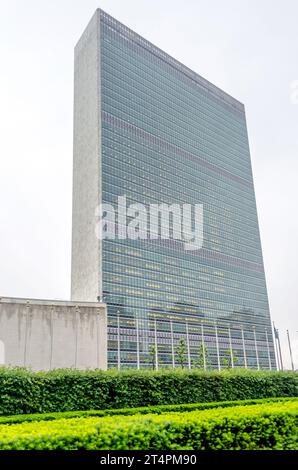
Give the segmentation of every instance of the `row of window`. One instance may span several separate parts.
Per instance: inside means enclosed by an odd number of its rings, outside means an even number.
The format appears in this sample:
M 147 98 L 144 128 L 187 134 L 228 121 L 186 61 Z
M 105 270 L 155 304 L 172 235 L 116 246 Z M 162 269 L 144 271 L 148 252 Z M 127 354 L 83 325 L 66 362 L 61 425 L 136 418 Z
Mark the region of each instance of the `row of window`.
M 195 305 L 199 309 L 205 307 L 216 309 L 221 308 L 222 310 L 235 308 L 243 303 L 247 303 L 258 311 L 261 309 L 266 311 L 268 307 L 267 300 L 258 300 L 254 293 L 246 294 L 236 297 L 232 295 L 209 291 L 201 288 L 193 289 L 182 286 L 177 286 L 162 282 L 154 283 L 145 279 L 131 276 L 132 275 L 116 275 L 110 272 L 104 271 L 103 276 L 104 285 L 109 286 L 113 286 L 113 292 L 124 293 L 139 297 L 140 296 L 147 299 L 161 300 L 180 304 L 190 304 Z
M 217 189 L 225 190 L 230 189 L 231 196 L 241 196 L 245 202 L 254 202 L 254 196 L 251 183 L 247 186 L 244 182 L 234 175 L 228 172 L 223 171 L 220 167 L 209 163 L 206 159 L 202 159 L 198 154 L 189 153 L 182 148 L 174 145 L 167 141 L 145 131 L 139 127 L 132 125 L 125 120 L 122 120 L 104 111 L 102 113 L 102 123 L 103 131 L 102 140 L 103 150 L 110 148 L 112 153 L 121 151 L 125 155 L 133 157 L 133 153 L 140 159 L 140 163 L 136 162 L 132 157 L 131 164 L 137 167 L 141 164 L 149 163 L 154 165 L 154 168 L 159 169 L 161 165 L 171 173 L 184 174 L 186 178 L 192 179 L 194 170 L 201 176 L 200 180 L 203 187 L 211 184 Z
M 163 194 L 167 195 L 168 202 L 187 202 L 195 204 L 203 203 L 211 208 L 215 207 L 218 213 L 222 214 L 222 210 L 227 215 L 233 215 L 236 221 L 247 221 L 252 218 L 255 213 L 255 205 L 254 201 L 247 202 L 245 199 L 241 208 L 242 199 L 237 201 L 233 199 L 232 194 L 228 202 L 228 197 L 227 190 L 223 190 L 219 191 L 206 181 L 201 173 L 193 170 L 193 177 L 188 180 L 189 187 L 185 188 L 185 183 L 188 175 L 177 170 L 171 171 L 153 166 L 150 171 L 146 171 L 146 165 L 144 165 L 145 169 L 141 168 L 143 155 L 125 156 L 124 146 L 113 150 L 105 146 L 103 149 L 102 158 L 103 170 L 105 170 L 103 181 L 108 185 L 112 183 L 106 178 L 113 177 L 119 179 L 121 183 L 125 184 L 136 185 L 137 189 L 148 191 L 148 195 L 160 201 Z M 252 226 L 257 224 L 253 218 Z M 158 185 L 163 187 L 157 191 Z M 222 199 L 219 199 L 219 194 L 222 194 Z M 110 164 L 112 167 L 110 171 Z
M 244 303 L 248 306 L 243 308 L 243 303 L 237 299 L 233 299 L 229 302 L 221 301 L 204 300 L 200 298 L 189 298 L 182 295 L 165 293 L 143 288 L 135 287 L 131 285 L 124 285 L 109 281 L 103 275 L 103 285 L 105 292 L 110 293 L 105 297 L 105 301 L 109 304 L 114 303 L 113 297 L 122 298 L 121 304 L 130 307 L 139 307 L 153 311 L 160 312 L 173 312 L 195 314 L 204 316 L 234 315 L 235 317 L 239 314 L 236 312 L 243 310 L 244 316 L 247 315 L 246 308 L 248 308 L 254 313 L 254 321 L 259 317 L 266 317 L 268 313 L 268 307 L 259 305 L 255 306 L 255 300 L 248 300 Z
M 257 341 L 259 347 L 264 348 L 273 347 L 273 338 L 271 328 L 263 327 L 254 330 L 246 325 L 236 328 L 230 328 L 230 326 L 224 326 L 219 323 L 209 325 L 205 323 L 196 322 L 197 324 L 187 321 L 176 322 L 172 320 L 158 320 L 139 318 L 137 317 L 128 319 L 119 315 L 111 316 L 108 330 L 110 339 L 113 337 L 118 340 L 127 340 L 129 337 L 132 342 L 138 342 L 144 345 L 153 338 L 157 340 L 158 344 L 179 344 L 181 338 L 186 340 L 193 346 L 197 347 L 199 343 L 205 342 L 210 345 L 214 344 L 216 347 L 231 341 L 235 347 L 242 347 L 245 343 L 249 347 L 255 347 L 255 341 Z
M 138 126 L 154 136 L 161 139 L 167 136 L 167 141 L 174 145 L 183 149 L 191 154 L 199 155 L 210 163 L 219 167 L 224 175 L 224 172 L 234 176 L 234 178 L 246 185 L 251 185 L 252 176 L 250 171 L 235 170 L 233 162 L 233 158 L 230 151 L 226 153 L 227 159 L 231 163 L 225 166 L 220 158 L 221 150 L 220 146 L 211 149 L 209 141 L 206 137 L 197 144 L 191 140 L 191 136 L 196 135 L 197 131 L 195 126 L 189 136 L 185 136 L 186 132 L 182 133 L 178 126 L 176 130 L 172 132 L 157 119 L 157 114 L 155 120 L 150 120 L 144 112 L 139 113 L 135 110 L 133 110 L 120 101 L 111 99 L 102 101 L 102 111 L 109 113 L 127 122 L 132 126 Z M 244 158 L 243 152 L 239 154 Z
M 131 123 L 136 124 L 143 121 L 146 128 L 150 127 L 155 129 L 155 134 L 165 133 L 169 136 L 169 140 L 178 139 L 184 142 L 193 152 L 205 150 L 211 161 L 217 164 L 220 162 L 221 166 L 234 173 L 246 178 L 250 175 L 251 171 L 249 163 L 249 153 L 247 145 L 247 137 L 243 142 L 233 143 L 233 138 L 231 137 L 224 142 L 219 138 L 217 130 L 211 132 L 209 127 L 206 127 L 206 122 L 205 117 L 199 109 L 194 116 L 187 116 L 181 113 L 181 108 L 178 110 L 171 110 L 171 105 L 164 103 L 165 110 L 163 109 L 162 102 L 163 98 L 156 103 L 152 102 L 145 90 L 141 93 L 146 97 L 146 102 L 136 95 L 137 87 L 132 87 L 121 79 L 120 71 L 118 78 L 113 72 L 113 85 L 111 85 L 112 72 L 105 71 L 106 79 L 102 79 L 102 105 L 104 110 L 109 105 L 125 111 L 127 118 Z M 181 140 L 181 135 L 186 138 Z M 138 100 L 140 103 L 133 103 Z M 186 122 L 190 119 L 189 123 Z
M 258 237 L 258 233 L 254 234 L 255 239 L 248 243 L 246 227 L 240 227 L 237 236 L 231 234 L 234 221 L 227 217 L 224 212 L 221 214 L 215 214 L 209 210 L 209 206 L 201 203 L 201 216 L 194 220 L 195 208 L 195 204 L 187 202 L 188 206 L 182 207 L 179 201 L 173 200 L 169 202 L 155 198 L 155 193 L 147 193 L 142 195 L 138 187 L 134 190 L 131 185 L 127 185 L 122 177 L 117 178 L 107 177 L 103 174 L 104 181 L 102 195 L 102 201 L 105 205 L 102 215 L 105 217 L 105 221 L 109 221 L 115 224 L 119 222 L 118 232 L 125 229 L 121 222 L 121 218 L 118 222 L 118 198 L 125 196 L 127 209 L 126 218 L 127 224 L 138 216 L 140 223 L 140 232 L 151 229 L 154 234 L 169 220 L 170 213 L 174 208 L 172 204 L 176 205 L 176 208 L 175 214 L 180 217 L 179 222 L 179 226 L 185 235 L 184 240 L 188 235 L 192 235 L 195 228 L 197 236 L 201 232 L 204 238 L 204 247 L 208 249 L 208 244 L 212 243 L 215 250 L 219 251 L 219 247 L 222 247 L 221 251 L 229 255 L 250 260 L 257 263 L 261 261 L 261 250 Z M 166 219 L 160 220 L 160 214 L 157 213 L 164 207 L 169 213 L 165 212 Z M 141 235 L 137 238 L 146 239 L 150 237 Z M 135 213 L 136 206 L 139 210 Z M 161 203 L 166 205 L 160 207 Z
M 156 64 L 150 65 L 136 54 L 131 54 L 129 48 L 121 50 L 117 41 L 108 43 L 104 37 L 101 43 L 101 63 L 104 65 L 110 65 L 116 70 L 120 68 L 127 73 L 133 73 L 133 77 L 138 78 L 138 81 L 148 85 L 148 88 L 156 90 L 159 94 L 158 84 L 162 88 L 164 96 L 170 101 L 176 100 L 183 109 L 187 106 L 188 115 L 193 113 L 199 108 L 203 110 L 207 121 L 212 120 L 212 125 L 218 124 L 223 130 L 235 135 L 238 140 L 241 135 L 245 138 L 246 134 L 245 117 L 244 112 L 239 115 L 232 114 L 220 103 L 216 103 L 199 90 L 195 90 L 186 86 L 181 82 L 180 77 L 175 78 L 171 75 L 163 72 Z
M 183 291 L 187 292 L 188 289 L 192 288 L 196 289 L 197 294 L 203 291 L 216 294 L 220 293 L 224 294 L 228 293 L 238 299 L 242 300 L 251 298 L 265 302 L 267 305 L 267 297 L 262 288 L 261 293 L 256 290 L 253 293 L 251 288 L 247 289 L 248 285 L 241 289 L 237 284 L 237 288 L 231 287 L 228 283 L 224 282 L 220 284 L 206 280 L 200 274 L 196 274 L 193 276 L 188 272 L 178 270 L 177 274 L 166 274 L 161 271 L 155 271 L 153 272 L 147 269 L 140 269 L 136 267 L 132 259 L 125 264 L 125 260 L 121 258 L 118 263 L 118 259 L 116 256 L 116 264 L 115 260 L 108 258 L 103 260 L 102 266 L 103 272 L 105 272 L 117 276 L 117 274 L 125 275 L 129 278 L 139 278 L 153 286 L 162 289 L 166 286 L 176 286 L 181 290 L 181 286 L 183 286 Z
M 131 164 L 142 169 L 138 161 L 143 164 L 152 163 L 157 171 L 162 170 L 179 175 L 189 176 L 192 182 L 194 179 L 193 171 L 197 171 L 199 175 L 210 179 L 202 179 L 203 188 L 208 182 L 213 182 L 216 188 L 226 188 L 231 179 L 237 183 L 232 188 L 232 194 L 243 195 L 244 202 L 253 201 L 251 192 L 247 188 L 252 186 L 243 184 L 243 180 L 238 181 L 238 177 L 228 172 L 223 172 L 221 168 L 215 165 L 211 164 L 205 159 L 200 158 L 198 154 L 190 153 L 178 146 L 172 144 L 165 140 L 151 134 L 136 126 L 130 124 L 128 120 L 122 120 L 103 111 L 102 116 L 103 117 L 102 124 L 107 130 L 102 137 L 103 147 L 112 149 L 111 155 L 114 155 L 113 151 L 123 150 L 124 155 L 131 158 Z M 149 172 L 153 170 L 150 168 Z
M 116 262 L 126 262 L 130 265 L 134 265 L 147 269 L 151 269 L 166 273 L 178 273 L 178 278 L 180 275 L 180 271 L 183 270 L 189 271 L 189 277 L 194 276 L 198 273 L 208 273 L 210 277 L 210 282 L 213 281 L 219 272 L 224 273 L 224 278 L 235 280 L 239 280 L 245 283 L 255 291 L 255 288 L 259 286 L 266 291 L 264 275 L 260 272 L 251 272 L 247 270 L 242 271 L 234 266 L 230 265 L 224 266 L 213 266 L 209 263 L 209 259 L 201 258 L 199 263 L 193 255 L 193 253 L 181 253 L 177 251 L 173 252 L 157 245 L 152 246 L 148 243 L 146 247 L 142 244 L 132 243 L 128 240 L 103 240 L 103 257 L 110 258 L 111 255 L 121 255 Z
M 119 238 L 108 237 L 103 239 L 102 244 L 105 248 L 105 243 L 111 243 L 122 245 L 140 250 L 145 254 L 145 258 L 160 262 L 162 253 L 168 256 L 172 256 L 187 263 L 192 259 L 195 263 L 231 270 L 237 273 L 244 274 L 249 271 L 251 271 L 251 275 L 255 275 L 252 273 L 263 273 L 263 266 L 261 260 L 258 263 L 247 260 L 242 257 L 233 256 L 219 252 L 220 251 L 209 250 L 203 246 L 201 249 L 196 249 L 186 250 L 184 241 L 172 239 L 160 239 L 162 238 L 144 240 L 127 238 L 123 240 Z
M 203 208 L 204 237 L 206 241 L 213 241 L 207 234 L 217 235 L 218 243 L 228 246 L 232 249 L 236 249 L 247 254 L 251 253 L 260 257 L 260 247 L 257 226 L 254 235 L 247 220 L 243 218 L 242 220 L 224 208 L 220 202 L 217 207 L 216 204 L 205 203 L 201 201 L 192 202 L 189 197 L 185 196 L 185 199 L 177 199 L 177 194 L 172 190 L 173 197 L 163 197 L 163 192 L 157 193 L 157 185 L 151 184 L 149 189 L 146 183 L 141 184 L 141 179 L 139 184 L 127 180 L 124 172 L 119 170 L 117 176 L 113 174 L 113 170 L 106 164 L 102 164 L 102 176 L 103 180 L 102 187 L 102 202 L 112 205 L 111 209 L 108 213 L 113 214 L 117 208 L 118 197 L 126 196 L 127 207 L 132 204 L 142 204 L 148 213 L 151 204 L 159 205 L 164 204 L 170 206 L 178 204 L 183 220 L 184 225 L 193 226 L 194 221 L 193 216 L 195 206 L 200 204 Z M 150 220 L 151 226 L 157 218 L 151 212 Z M 191 211 L 187 208 L 182 208 L 183 204 L 191 204 Z M 238 240 L 236 239 L 234 228 L 239 231 Z M 250 236 L 254 236 L 255 240 L 251 240 Z M 252 248 L 248 246 L 254 244 Z
M 186 89 L 200 89 L 200 94 L 205 101 L 211 108 L 218 105 L 223 109 L 227 115 L 243 116 L 244 112 L 243 105 L 227 94 L 167 54 L 124 26 L 108 15 L 101 13 L 101 42 L 106 40 L 115 41 L 119 49 L 129 48 L 133 55 L 137 54 L 139 60 L 144 59 L 148 62 L 149 67 L 156 67 L 163 73 L 167 73 L 169 77 L 177 77 L 182 82 L 188 85 Z
M 156 162 L 158 155 L 166 162 L 178 165 L 182 163 L 200 172 L 210 178 L 214 177 L 215 186 L 226 188 L 227 183 L 233 182 L 232 188 L 232 195 L 235 190 L 238 195 L 242 194 L 246 199 L 251 199 L 253 187 L 251 183 L 224 169 L 207 161 L 206 158 L 201 158 L 198 153 L 191 153 L 179 146 L 173 144 L 167 140 L 144 130 L 142 127 L 135 126 L 128 121 L 125 112 L 122 118 L 117 117 L 120 111 L 107 105 L 107 109 L 113 112 L 102 111 L 102 125 L 108 124 L 110 131 L 110 135 L 106 134 L 110 139 L 110 147 L 115 150 L 119 150 L 123 146 L 128 147 L 127 151 L 129 152 L 129 148 L 138 145 L 138 154 L 143 154 L 150 158 L 152 154 L 156 166 Z M 183 167 L 182 172 L 178 172 L 183 174 Z M 185 168 L 186 173 L 188 168 Z
M 132 105 L 138 108 L 146 108 L 151 112 L 153 104 L 157 104 L 166 117 L 170 118 L 169 110 L 177 116 L 183 111 L 184 123 L 188 123 L 192 127 L 195 122 L 200 123 L 200 128 L 212 137 L 218 131 L 220 139 L 222 139 L 223 144 L 229 144 L 228 140 L 225 136 L 230 135 L 231 141 L 236 145 L 247 142 L 247 133 L 244 119 L 238 120 L 232 119 L 227 119 L 227 115 L 221 115 L 221 107 L 211 114 L 202 101 L 200 95 L 193 96 L 184 96 L 185 90 L 177 87 L 173 94 L 173 87 L 178 83 L 167 82 L 162 74 L 159 74 L 152 82 L 146 71 L 142 70 L 142 64 L 133 66 L 127 61 L 128 57 L 122 57 L 116 52 L 109 47 L 109 50 L 102 49 L 102 71 L 101 75 L 102 81 L 101 83 L 103 91 L 116 92 L 123 87 L 119 78 L 119 69 L 123 70 L 126 79 L 124 95 L 120 94 L 120 100 L 124 97 L 125 99 L 129 98 Z M 108 80 L 106 80 L 116 73 L 116 81 L 112 83 L 116 87 L 111 88 Z M 138 86 L 137 95 L 131 85 L 135 80 Z M 161 87 L 164 91 L 160 97 L 161 101 L 156 101 L 156 95 L 159 95 Z M 239 155 L 235 154 L 236 162 L 241 163 Z M 148 96 L 148 87 L 151 90 Z
M 158 182 L 162 185 L 163 194 L 171 194 L 171 200 L 176 199 L 181 195 L 180 201 L 188 201 L 194 203 L 206 203 L 212 206 L 216 200 L 216 207 L 222 208 L 227 211 L 232 209 L 236 220 L 245 220 L 255 212 L 255 201 L 251 198 L 249 199 L 240 192 L 230 191 L 231 185 L 214 183 L 213 179 L 208 174 L 208 172 L 202 172 L 200 168 L 194 167 L 185 168 L 181 162 L 179 166 L 173 160 L 163 158 L 163 156 L 155 152 L 153 159 L 148 151 L 143 147 L 138 154 L 131 152 L 129 144 L 123 137 L 121 142 L 115 144 L 111 142 L 103 144 L 102 149 L 102 161 L 103 165 L 108 165 L 106 176 L 109 175 L 109 164 L 111 168 L 110 174 L 124 179 L 128 182 L 141 179 L 139 186 L 143 186 L 147 190 L 156 186 Z M 176 193 L 174 190 L 174 183 L 176 182 Z M 161 192 L 153 193 L 155 197 Z M 189 186 L 185 187 L 186 180 Z M 255 225 L 254 219 L 251 226 Z M 238 210 L 242 208 L 242 212 Z

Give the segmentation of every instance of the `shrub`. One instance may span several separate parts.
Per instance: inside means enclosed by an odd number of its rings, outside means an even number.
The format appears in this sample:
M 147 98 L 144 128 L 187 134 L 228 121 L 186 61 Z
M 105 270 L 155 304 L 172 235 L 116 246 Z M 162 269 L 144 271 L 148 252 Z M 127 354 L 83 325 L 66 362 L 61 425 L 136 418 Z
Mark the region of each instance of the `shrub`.
M 282 403 L 275 403 L 233 407 L 200 411 L 196 410 L 182 413 L 165 413 L 161 415 L 154 414 L 129 416 L 118 416 L 116 421 L 113 417 L 100 418 L 96 417 L 65 419 L 54 421 L 45 421 L 9 425 L 0 425 L 0 450 L 55 450 L 77 450 L 82 449 L 107 450 L 180 450 L 184 449 L 193 450 L 236 450 L 277 449 L 292 450 L 297 449 L 298 400 Z
M 59 370 L 35 373 L 28 370 L 20 369 L 0 368 L 0 414 L 7 415 L 30 413 L 42 413 L 85 410 L 96 410 L 171 404 L 240 400 L 261 398 L 298 396 L 298 374 L 291 372 L 260 372 L 235 369 L 228 371 L 205 372 L 200 370 L 167 370 L 155 371 L 143 370 L 139 371 L 135 370 L 119 372 L 112 370 L 106 372 L 98 370 L 81 371 L 77 370 Z
M 278 402 L 285 402 L 296 401 L 296 398 L 270 398 L 268 399 L 242 400 L 238 401 L 230 401 L 203 403 L 168 405 L 160 405 L 145 407 L 115 409 L 95 410 L 64 412 L 36 414 L 29 414 L 6 416 L 0 416 L 0 424 L 12 424 L 28 422 L 51 421 L 61 419 L 67 419 L 88 417 L 123 416 L 154 414 L 162 414 L 170 412 L 187 412 L 197 410 L 205 410 L 209 409 L 242 406 L 247 406 L 251 405 Z

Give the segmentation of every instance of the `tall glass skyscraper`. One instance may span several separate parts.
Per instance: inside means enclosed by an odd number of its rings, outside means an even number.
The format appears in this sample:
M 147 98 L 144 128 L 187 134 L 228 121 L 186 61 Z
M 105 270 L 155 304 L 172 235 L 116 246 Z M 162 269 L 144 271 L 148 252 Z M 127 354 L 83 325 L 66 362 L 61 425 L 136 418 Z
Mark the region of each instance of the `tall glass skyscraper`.
M 176 347 L 184 348 L 185 366 L 192 367 L 199 365 L 212 368 L 235 366 L 276 369 L 275 357 L 254 190 L 244 106 L 239 102 L 101 10 L 97 10 L 75 49 L 74 166 L 72 273 L 72 299 L 93 301 L 100 297 L 108 304 L 108 361 L 110 367 L 170 367 L 180 365 Z M 135 240 L 114 238 L 100 240 L 95 236 L 96 208 L 101 203 L 117 204 L 117 198 L 124 195 L 128 204 L 202 204 L 204 212 L 203 248 L 186 252 L 182 242 L 170 239 Z

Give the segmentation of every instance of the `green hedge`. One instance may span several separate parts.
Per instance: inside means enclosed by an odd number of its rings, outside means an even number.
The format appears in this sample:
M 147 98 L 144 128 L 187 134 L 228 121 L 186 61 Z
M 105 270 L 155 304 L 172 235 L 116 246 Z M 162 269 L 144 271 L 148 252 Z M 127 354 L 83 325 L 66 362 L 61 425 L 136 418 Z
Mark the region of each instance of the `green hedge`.
M 78 450 L 82 449 L 111 450 L 169 450 L 195 449 L 200 450 L 239 450 L 270 449 L 297 450 L 298 400 L 288 402 L 214 409 L 202 411 L 193 411 L 181 413 L 170 413 L 129 416 L 107 417 L 101 418 L 95 417 L 66 419 L 7 425 L 0 425 L 0 450 Z
M 0 416 L 0 424 L 14 424 L 28 422 L 50 421 L 62 419 L 66 419 L 90 417 L 124 416 L 155 414 L 162 414 L 170 412 L 188 412 L 198 410 L 205 410 L 209 409 L 233 407 L 240 406 L 247 406 L 259 404 L 266 404 L 277 402 L 286 402 L 297 401 L 297 398 L 291 398 L 272 398 L 249 400 L 230 401 L 203 403 L 168 405 L 160 405 L 144 407 L 115 409 L 95 410 L 80 411 L 34 414 L 29 414 L 6 416 Z
M 155 405 L 240 400 L 261 398 L 298 396 L 298 374 L 290 372 L 254 372 L 241 369 L 235 369 L 231 371 L 213 372 L 205 372 L 198 370 L 165 370 L 159 371 L 137 370 L 118 372 L 113 370 L 106 372 L 98 370 L 89 371 L 67 370 L 60 370 L 36 373 L 22 369 L 0 368 L 0 414 L 5 415 L 86 410 L 100 410 L 108 408 L 125 408 Z

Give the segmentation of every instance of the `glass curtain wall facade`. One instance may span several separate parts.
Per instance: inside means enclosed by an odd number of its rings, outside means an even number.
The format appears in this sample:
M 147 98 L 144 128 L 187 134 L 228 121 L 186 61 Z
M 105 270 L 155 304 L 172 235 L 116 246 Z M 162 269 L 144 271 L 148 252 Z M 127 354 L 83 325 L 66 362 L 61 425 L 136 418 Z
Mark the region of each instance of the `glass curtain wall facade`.
M 118 196 L 126 195 L 127 203 L 204 204 L 204 235 L 203 248 L 196 251 L 185 251 L 183 244 L 173 240 L 154 240 L 106 239 L 102 241 L 102 259 L 98 268 L 101 277 L 103 300 L 108 304 L 108 362 L 110 367 L 178 367 L 177 347 L 183 339 L 186 345 L 185 362 L 188 367 L 199 365 L 212 368 L 235 366 L 270 369 L 276 367 L 271 325 L 258 222 L 244 106 L 240 103 L 102 11 L 100 11 L 98 40 L 100 72 L 101 194 L 102 202 L 116 204 Z

